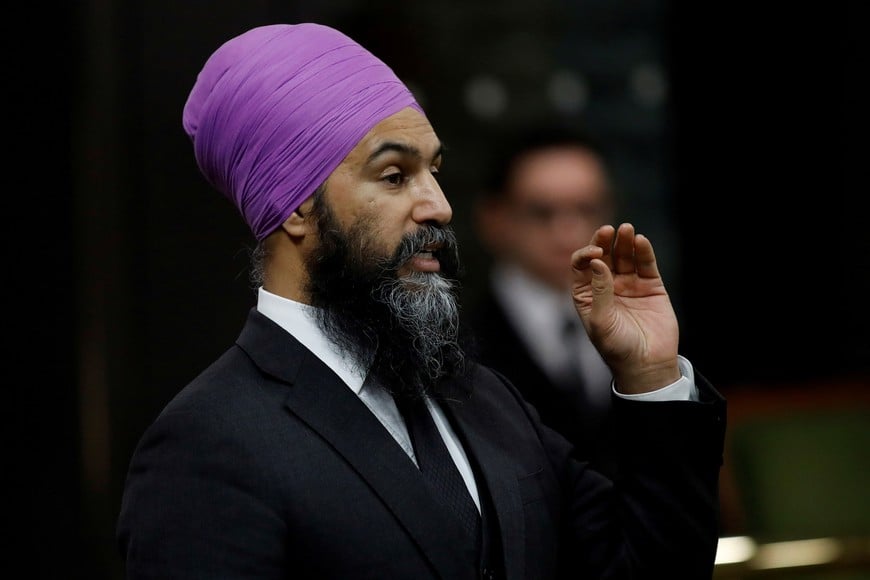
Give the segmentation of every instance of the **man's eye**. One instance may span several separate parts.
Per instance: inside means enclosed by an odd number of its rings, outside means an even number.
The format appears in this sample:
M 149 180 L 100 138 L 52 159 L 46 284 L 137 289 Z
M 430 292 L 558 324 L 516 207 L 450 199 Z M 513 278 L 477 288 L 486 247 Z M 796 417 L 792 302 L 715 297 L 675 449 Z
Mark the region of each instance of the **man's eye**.
M 403 180 L 403 175 L 400 171 L 395 173 L 392 173 L 383 177 L 385 181 L 392 185 L 400 185 Z
M 515 212 L 518 217 L 524 221 L 531 224 L 547 224 L 556 216 L 556 210 L 548 205 L 533 203 L 522 204 L 515 208 Z

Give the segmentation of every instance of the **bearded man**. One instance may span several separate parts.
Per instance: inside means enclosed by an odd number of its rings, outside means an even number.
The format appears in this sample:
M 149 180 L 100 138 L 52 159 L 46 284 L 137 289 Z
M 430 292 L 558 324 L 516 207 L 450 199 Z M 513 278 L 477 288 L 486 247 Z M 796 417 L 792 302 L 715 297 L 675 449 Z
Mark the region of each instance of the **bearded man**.
M 128 580 L 151 578 L 487 579 L 558 578 L 710 578 L 717 544 L 717 486 L 724 432 L 725 402 L 678 352 L 678 325 L 658 270 L 652 245 L 629 224 L 603 226 L 573 255 L 575 308 L 592 341 L 612 370 L 620 477 L 612 481 L 576 459 L 567 440 L 546 425 L 506 378 L 468 358 L 460 342 L 456 281 L 459 256 L 450 226 L 452 211 L 436 179 L 442 164 L 442 145 L 421 107 L 389 67 L 343 33 L 319 24 L 258 26 L 226 42 L 208 58 L 185 104 L 183 122 L 204 177 L 235 204 L 257 240 L 252 271 L 259 295 L 235 344 L 178 393 L 144 434 L 131 460 L 117 527 Z

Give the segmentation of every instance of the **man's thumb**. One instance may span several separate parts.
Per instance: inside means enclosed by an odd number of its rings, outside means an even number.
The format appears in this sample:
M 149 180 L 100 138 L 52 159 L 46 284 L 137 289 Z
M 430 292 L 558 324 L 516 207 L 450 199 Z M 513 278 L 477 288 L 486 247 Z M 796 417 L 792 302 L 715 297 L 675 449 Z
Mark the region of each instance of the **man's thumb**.
M 592 272 L 591 284 L 593 295 L 593 308 L 608 307 L 612 301 L 613 297 L 613 278 L 610 270 L 605 263 L 599 260 L 593 260 L 590 265 Z

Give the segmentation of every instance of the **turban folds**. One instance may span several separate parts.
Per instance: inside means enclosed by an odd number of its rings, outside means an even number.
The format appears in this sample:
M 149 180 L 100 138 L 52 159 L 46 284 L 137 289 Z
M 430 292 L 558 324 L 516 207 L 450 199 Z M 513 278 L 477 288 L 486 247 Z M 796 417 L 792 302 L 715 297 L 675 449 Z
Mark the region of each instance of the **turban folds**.
M 266 25 L 249 30 L 225 42 L 208 58 L 189 95 L 183 110 L 183 126 L 193 143 L 198 166 L 211 185 L 224 194 L 235 204 L 258 241 L 276 229 L 315 191 L 375 124 L 409 106 L 423 112 L 411 93 L 388 66 L 345 34 L 324 25 L 304 23 Z

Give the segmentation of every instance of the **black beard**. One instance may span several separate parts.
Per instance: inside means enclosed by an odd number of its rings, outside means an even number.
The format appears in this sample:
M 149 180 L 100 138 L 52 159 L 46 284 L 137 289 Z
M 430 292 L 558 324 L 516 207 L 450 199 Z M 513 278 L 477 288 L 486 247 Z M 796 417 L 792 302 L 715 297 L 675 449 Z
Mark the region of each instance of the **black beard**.
M 316 311 L 317 323 L 326 336 L 352 357 L 363 368 L 369 367 L 369 376 L 396 398 L 414 398 L 422 395 L 439 396 L 445 379 L 461 376 L 466 370 L 466 355 L 460 340 L 458 294 L 459 259 L 455 235 L 450 227 L 426 224 L 411 234 L 404 236 L 393 256 L 379 257 L 372 220 L 360 220 L 344 233 L 327 204 L 322 202 L 313 209 L 318 225 L 320 244 L 307 261 L 309 298 Z M 417 272 L 400 278 L 399 269 L 430 243 L 442 245 L 436 254 L 441 266 L 440 273 Z

